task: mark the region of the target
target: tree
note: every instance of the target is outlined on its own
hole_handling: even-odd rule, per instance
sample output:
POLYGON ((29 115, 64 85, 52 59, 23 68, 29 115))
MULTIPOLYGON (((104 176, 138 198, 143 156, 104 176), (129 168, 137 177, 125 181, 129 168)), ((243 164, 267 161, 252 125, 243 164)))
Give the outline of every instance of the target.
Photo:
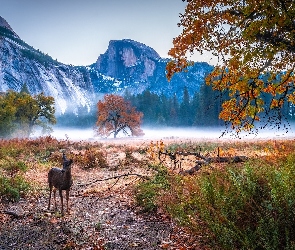
POLYGON ((176 93, 175 92, 171 100, 170 111, 170 115, 171 119, 170 117, 171 124, 172 126, 176 126, 180 124, 180 120, 179 116, 180 116, 179 108, 180 110, 179 105, 176 93))
POLYGON ((183 99, 181 104, 180 105, 180 112, 182 123, 182 125, 187 126, 191 125, 193 123, 193 119, 194 117, 193 112, 191 112, 190 98, 189 93, 187 87, 184 87, 183 95, 183 99))
POLYGON ((168 53, 175 59, 167 64, 167 76, 169 80, 175 72, 181 71, 189 65, 188 57, 189 53, 210 51, 213 55, 218 57, 218 62, 213 70, 206 79, 206 83, 212 86, 214 90, 227 91, 230 98, 223 102, 219 117, 231 124, 237 131, 241 129, 250 130, 254 128, 254 122, 263 120, 267 123, 273 122, 272 117, 275 112, 275 119, 281 119, 281 110, 285 102, 295 103, 294 73, 295 61, 295 2, 287 0, 253 0, 243 1, 221 0, 211 1, 187 0, 187 5, 184 14, 180 15, 180 25, 183 29, 181 34, 173 40, 174 47, 168 53), (271 96, 271 102, 265 103, 265 96, 271 96), (263 119, 265 114, 267 119, 263 119))
POLYGON ((28 87, 26 83, 24 83, 20 92, 21 93, 25 93, 30 94, 28 87))
POLYGON ((33 97, 37 104, 37 108, 34 113, 29 116, 30 128, 30 134, 31 132, 33 127, 36 125, 41 127, 43 133, 47 133, 52 131, 52 129, 48 124, 52 125, 56 124, 56 119, 54 114, 55 112, 55 106, 54 108, 55 101, 53 97, 49 96, 45 96, 43 92, 33 97))
POLYGON ((223 125, 219 119, 218 120, 218 116, 220 112, 221 104, 222 100, 220 95, 218 95, 218 92, 213 90, 212 88, 204 83, 200 88, 199 94, 199 98, 198 109, 196 113, 196 117, 195 123, 196 125, 207 126, 218 126, 222 124, 223 125))
POLYGON ((98 119, 96 123, 97 128, 95 129, 98 135, 109 137, 113 133, 115 138, 121 130, 125 134, 131 133, 132 136, 140 136, 144 134, 140 127, 141 121, 143 115, 141 112, 137 112, 134 107, 133 108, 129 102, 125 101, 123 97, 111 94, 105 95, 103 100, 97 103, 98 113, 98 119))
POLYGON ((33 129, 37 126, 41 127, 43 133, 50 131, 52 131, 51 127, 47 124, 55 124, 56 120, 54 115, 55 111, 54 104, 54 98, 49 96, 45 96, 43 93, 33 96, 25 92, 18 93, 13 91, 9 91, 0 97, 0 106, 1 104, 0 116, 1 120, 0 125, 0 136, 3 137, 11 136, 13 133, 17 136, 28 137, 33 133, 33 129))
POLYGON ((14 104, 14 97, 11 92, 6 93, 8 94, 1 94, 0 97, 0 138, 4 138, 7 137, 12 134, 12 133, 15 129, 15 123, 14 125, 15 118, 16 108, 14 104))

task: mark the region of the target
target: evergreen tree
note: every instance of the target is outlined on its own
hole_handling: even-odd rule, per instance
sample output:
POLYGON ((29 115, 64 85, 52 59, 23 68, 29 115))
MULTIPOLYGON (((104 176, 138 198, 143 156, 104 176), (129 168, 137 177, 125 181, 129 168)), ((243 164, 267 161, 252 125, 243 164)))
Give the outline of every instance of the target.
POLYGON ((190 106, 191 106, 192 118, 193 125, 194 125, 198 124, 196 123, 197 119, 197 115, 199 111, 200 107, 200 94, 199 92, 195 92, 190 106))
POLYGON ((24 83, 20 92, 21 93, 31 94, 30 93, 26 83, 24 83))
POLYGON ((170 121, 169 106, 169 99, 162 93, 160 97, 160 113, 161 113, 158 119, 158 124, 161 125, 168 125, 170 121))
POLYGON ((176 94, 174 94, 174 95, 170 102, 170 122, 171 120, 170 125, 173 126, 178 126, 180 122, 179 121, 179 105, 178 100, 176 94))
POLYGON ((195 123, 196 125, 205 126, 215 126, 219 125, 224 124, 219 118, 219 114, 221 109, 221 103, 222 97, 219 92, 212 90, 212 88, 204 83, 201 87, 200 89, 199 100, 199 108, 197 112, 196 117, 195 123))
POLYGON ((183 98, 182 102, 180 106, 180 117, 182 122, 180 123, 184 126, 190 126, 192 123, 192 119, 193 115, 191 111, 190 102, 190 98, 189 93, 187 87, 185 87, 183 93, 183 98))

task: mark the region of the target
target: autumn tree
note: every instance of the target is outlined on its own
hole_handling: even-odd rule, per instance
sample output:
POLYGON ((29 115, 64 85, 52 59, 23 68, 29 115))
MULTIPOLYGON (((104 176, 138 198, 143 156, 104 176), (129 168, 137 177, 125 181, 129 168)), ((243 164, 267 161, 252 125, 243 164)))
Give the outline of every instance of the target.
POLYGON ((15 119, 16 107, 14 104, 14 98, 11 92, 6 93, 8 94, 1 94, 0 97, 0 138, 3 138, 8 136, 12 134, 12 133, 15 129, 15 122, 14 124, 15 119))
POLYGON ((108 137, 113 133, 115 138, 121 131, 125 134, 130 134, 133 136, 140 136, 144 134, 140 127, 141 121, 143 114, 140 112, 136 111, 134 107, 132 107, 130 103, 124 100, 124 98, 120 96, 111 94, 106 94, 103 99, 97 103, 98 113, 98 118, 96 124, 97 127, 96 130, 97 135, 108 137))
POLYGON ((174 58, 167 66, 167 77, 171 78, 174 73, 181 71, 189 65, 189 55, 196 52, 203 53, 208 51, 218 58, 218 62, 213 70, 206 79, 206 83, 212 86, 214 90, 224 91, 228 92, 230 98, 223 103, 220 117, 233 126, 238 132, 240 129, 251 130, 254 126, 255 121, 262 121, 266 113, 266 123, 273 122, 272 118, 281 119, 281 110, 285 103, 289 102, 295 104, 294 72, 295 62, 295 2, 287 0, 253 0, 243 1, 221 0, 187 0, 187 5, 184 13, 180 15, 180 21, 179 26, 183 28, 182 33, 172 41, 174 45, 168 53, 174 58))
POLYGON ((1 105, 0 114, 1 121, 0 124, 0 137, 4 137, 11 136, 13 133, 15 136, 28 137, 32 134, 35 127, 41 127, 43 132, 48 132, 52 131, 50 124, 56 124, 56 119, 54 115, 55 111, 54 104, 54 98, 49 96, 45 96, 43 93, 33 96, 25 92, 18 93, 13 91, 8 91, 8 92, 0 96, 0 107, 1 105))

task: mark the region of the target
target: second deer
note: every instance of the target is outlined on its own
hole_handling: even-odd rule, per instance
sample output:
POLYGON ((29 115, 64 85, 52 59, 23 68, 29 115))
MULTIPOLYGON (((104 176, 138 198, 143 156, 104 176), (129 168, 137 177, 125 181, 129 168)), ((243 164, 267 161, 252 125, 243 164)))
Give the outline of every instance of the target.
POLYGON ((63 167, 62 169, 58 168, 51 168, 48 174, 48 181, 50 192, 49 196, 48 211, 50 208, 51 196, 52 190, 53 188, 54 199, 55 205, 55 209, 57 208, 56 201, 56 190, 59 190, 59 192, 61 203, 61 211, 62 215, 64 215, 63 202, 63 198, 62 191, 66 189, 66 192, 67 212, 69 212, 69 192, 71 187, 73 183, 71 172, 71 165, 74 161, 71 159, 67 159, 65 153, 63 153, 63 167))

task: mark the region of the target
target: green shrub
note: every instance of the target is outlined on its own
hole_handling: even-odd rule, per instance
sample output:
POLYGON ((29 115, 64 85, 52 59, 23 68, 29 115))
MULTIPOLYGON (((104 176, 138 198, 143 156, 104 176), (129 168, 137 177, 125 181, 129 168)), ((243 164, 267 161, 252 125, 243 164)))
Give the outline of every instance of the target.
POLYGON ((9 200, 15 201, 19 200, 20 196, 30 189, 30 185, 29 184, 24 178, 22 175, 27 169, 27 165, 22 161, 6 156, 8 157, 6 157, 0 161, 0 196, 5 198, 9 200))
POLYGON ((177 220, 183 224, 187 224, 193 229, 200 231, 204 231, 204 226, 210 230, 211 241, 213 245, 226 249, 295 249, 295 155, 291 155, 286 159, 276 164, 269 165, 264 162, 258 160, 246 163, 241 167, 230 166, 225 170, 217 170, 208 175, 208 173, 196 177, 182 178, 181 181, 174 181, 172 188, 161 197, 164 200, 167 211, 177 220), (205 223, 199 223, 200 220, 205 223))
POLYGON ((12 178, 11 177, 7 177, 0 175, 0 197, 2 198, 6 197, 5 198, 12 201, 16 201, 19 200, 20 196, 26 192, 30 189, 30 184, 21 176, 16 176, 12 178))
POLYGON ((19 172, 25 172, 27 169, 27 165, 22 161, 16 160, 10 157, 6 157, 4 160, 0 161, 0 168, 1 168, 6 171, 8 175, 12 177, 16 176, 19 172))
POLYGON ((154 165, 150 167, 157 171, 155 175, 152 179, 144 181, 137 186, 135 190, 135 197, 138 205, 142 207, 144 212, 150 212, 154 211, 157 207, 157 198, 161 193, 162 190, 167 190, 170 186, 168 178, 168 173, 166 168, 160 165, 154 165))

